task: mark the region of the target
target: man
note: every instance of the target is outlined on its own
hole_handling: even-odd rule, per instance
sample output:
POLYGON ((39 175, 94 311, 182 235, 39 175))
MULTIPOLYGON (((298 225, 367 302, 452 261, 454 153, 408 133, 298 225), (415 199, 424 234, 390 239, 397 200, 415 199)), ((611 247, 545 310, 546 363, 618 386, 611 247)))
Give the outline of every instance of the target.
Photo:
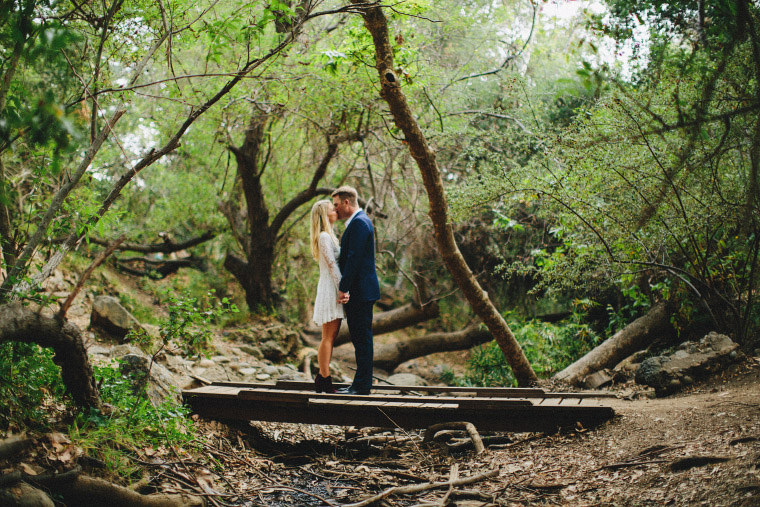
POLYGON ((333 204, 340 220, 345 220, 345 229, 341 238, 341 248, 338 263, 342 276, 339 286, 338 300, 343 303, 350 336, 354 346, 357 369, 351 386, 337 391, 346 394, 369 394, 372 384, 373 362, 373 337, 372 332, 373 304, 380 298, 379 284, 376 272, 374 254, 375 250, 374 229, 371 220, 358 205, 358 193, 353 187, 343 186, 332 192, 333 204))

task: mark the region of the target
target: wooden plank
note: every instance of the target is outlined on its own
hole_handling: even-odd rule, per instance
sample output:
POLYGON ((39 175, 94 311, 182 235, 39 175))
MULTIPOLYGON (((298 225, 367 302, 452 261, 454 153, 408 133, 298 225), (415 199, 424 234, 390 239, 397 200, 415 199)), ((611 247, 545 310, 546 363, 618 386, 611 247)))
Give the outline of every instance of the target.
MULTIPOLYGON (((534 388, 474 387, 436 386, 404 386, 380 384, 374 384, 372 388, 374 392, 391 391, 431 393, 469 394, 471 393, 477 396, 485 396, 494 397, 499 396, 508 397, 518 397, 537 396, 545 393, 542 389, 534 388)), ((294 390, 309 390, 313 389, 313 383, 294 381, 277 381, 273 388, 277 389, 294 390)), ((333 386, 340 387, 348 387, 349 384, 337 383, 333 386)))
POLYGON ((408 401, 450 403, 458 403, 462 408, 471 407, 490 408, 492 409, 531 405, 531 401, 520 398, 471 398, 436 396, 417 396, 385 394, 363 395, 333 394, 259 388, 257 389, 240 389, 238 398, 242 399, 286 403, 307 403, 310 397, 315 398, 372 401, 408 401))
POLYGON ((459 408, 457 404, 447 403, 427 403, 415 402, 365 401, 329 399, 309 399, 308 402, 310 406, 327 406, 332 407, 336 406, 347 407, 355 407, 364 408, 368 407, 391 408, 411 408, 417 410, 455 410, 459 408))
MULTIPOLYGON (((492 397, 542 397, 591 398, 617 398, 617 393, 599 391, 571 392, 547 392, 539 388, 487 387, 426 386, 401 386, 376 384, 372 386, 373 392, 393 391, 427 393, 445 393, 453 396, 462 395, 492 397)), ((247 388, 266 388, 282 390, 292 390, 313 391, 314 386, 313 382, 293 381, 278 381, 274 383, 228 382, 218 381, 211 385, 247 388)), ((349 384, 341 383, 334 383, 335 388, 348 387, 349 384)))

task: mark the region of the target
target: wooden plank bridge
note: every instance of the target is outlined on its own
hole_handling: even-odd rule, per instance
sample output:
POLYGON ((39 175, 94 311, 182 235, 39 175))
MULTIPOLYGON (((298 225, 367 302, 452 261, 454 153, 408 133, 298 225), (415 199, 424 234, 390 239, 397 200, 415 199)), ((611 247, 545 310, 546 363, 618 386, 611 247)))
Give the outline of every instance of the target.
MULTIPOLYGON (((198 414, 215 420, 247 420, 368 427, 425 428, 437 423, 463 421, 473 423, 480 431, 499 431, 522 432, 532 431, 551 432, 561 428, 571 428, 579 424, 586 428, 600 424, 615 415, 613 409, 600 403, 598 399, 611 395, 600 393, 553 393, 531 388, 489 388, 374 385, 371 395, 326 394, 313 392, 313 383, 281 381, 273 384, 217 382, 207 386, 183 391, 183 399, 198 414)), ((346 384, 335 384, 340 388, 346 384)))

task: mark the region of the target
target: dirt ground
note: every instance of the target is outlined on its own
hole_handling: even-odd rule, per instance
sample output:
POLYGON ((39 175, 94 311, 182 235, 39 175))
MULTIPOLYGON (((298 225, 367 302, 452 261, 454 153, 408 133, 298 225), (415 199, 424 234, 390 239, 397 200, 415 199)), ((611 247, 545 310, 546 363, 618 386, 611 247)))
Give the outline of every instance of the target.
POLYGON ((231 500, 231 504, 276 506, 295 505, 369 505, 360 502, 391 488, 418 487, 418 492, 393 491, 375 505, 398 506, 456 506, 460 507, 550 505, 583 506, 648 506, 652 505, 760 506, 760 358, 749 358, 725 372, 693 386, 688 391, 662 398, 650 398, 650 393, 631 384, 614 389, 621 397, 603 399, 616 410, 616 417, 598 428, 576 430, 552 435, 532 433, 501 435, 503 442, 478 455, 472 450, 452 450, 444 443, 423 444, 420 432, 384 432, 312 425, 253 423, 242 431, 216 423, 201 423, 211 442, 230 447, 239 462, 227 463, 226 488, 216 480, 216 486, 243 494, 231 500), (475 482, 450 488, 445 484, 452 476, 461 480, 471 479, 475 482), (438 488, 425 487, 430 482, 440 483, 438 488))

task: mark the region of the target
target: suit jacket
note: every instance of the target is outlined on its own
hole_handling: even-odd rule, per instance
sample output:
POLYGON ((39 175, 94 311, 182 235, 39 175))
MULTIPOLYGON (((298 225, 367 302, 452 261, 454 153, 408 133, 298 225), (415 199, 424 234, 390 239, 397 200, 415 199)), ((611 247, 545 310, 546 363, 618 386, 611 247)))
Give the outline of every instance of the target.
POLYGON ((375 252, 374 229, 371 221, 364 211, 359 211, 349 223, 341 238, 341 248, 338 263, 342 276, 339 286, 340 291, 350 293, 350 300, 356 302, 366 302, 378 300, 380 296, 379 285, 375 265, 375 252))

